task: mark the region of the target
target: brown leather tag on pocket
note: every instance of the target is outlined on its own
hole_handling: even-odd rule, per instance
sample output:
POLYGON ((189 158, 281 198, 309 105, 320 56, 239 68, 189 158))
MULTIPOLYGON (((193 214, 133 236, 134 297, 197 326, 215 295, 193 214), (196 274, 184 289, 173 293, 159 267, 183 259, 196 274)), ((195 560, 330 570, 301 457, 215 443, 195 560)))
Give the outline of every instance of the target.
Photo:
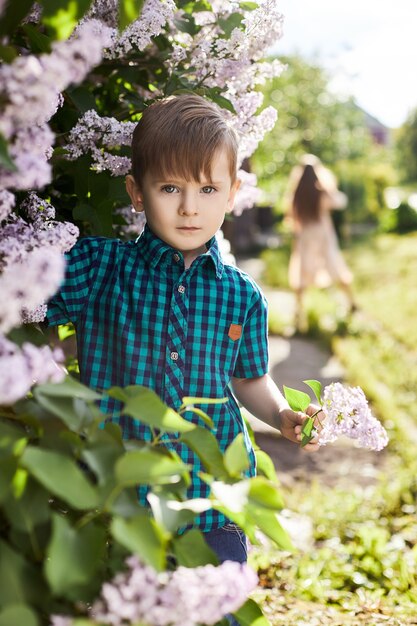
POLYGON ((228 334, 229 338, 233 340, 234 341, 238 340, 241 336, 242 332, 242 326, 237 324, 231 324, 229 328, 228 334))

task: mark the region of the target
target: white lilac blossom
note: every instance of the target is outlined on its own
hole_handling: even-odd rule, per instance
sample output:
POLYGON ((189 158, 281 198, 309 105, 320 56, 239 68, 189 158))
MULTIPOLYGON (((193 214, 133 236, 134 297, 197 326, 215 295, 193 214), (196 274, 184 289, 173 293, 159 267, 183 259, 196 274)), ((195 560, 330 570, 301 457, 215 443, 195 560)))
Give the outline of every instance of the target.
POLYGON ((339 437, 344 435, 357 441, 360 446, 379 451, 387 445, 388 437, 384 428, 372 414, 364 393, 360 387, 351 388, 338 383, 333 383, 325 388, 323 394, 323 404, 322 409, 326 417, 321 431, 319 435, 319 444, 324 445, 334 441, 339 437))
POLYGON ((125 175, 130 172, 131 162, 129 157, 113 155, 104 148, 116 148, 122 146, 130 146, 133 132, 136 124, 132 122, 121 122, 111 117, 100 117, 95 110, 88 110, 79 120, 69 133, 68 142, 65 147, 67 151, 67 158, 73 160, 84 154, 91 153, 93 161, 93 168, 97 171, 109 170, 112 175, 125 175))
POLYGON ((166 23, 172 19, 177 9, 174 0, 146 0, 140 14, 138 19, 135 20, 125 28, 119 36, 116 30, 113 35, 112 45, 105 52, 105 57, 112 59, 124 57, 130 53, 143 50, 152 42, 152 38, 160 34, 166 23))
POLYGON ((20 190, 40 188, 49 183, 51 179, 51 166, 48 162, 52 154, 52 145, 54 141, 54 135, 47 124, 40 125, 34 124, 33 126, 29 126, 18 129, 9 142, 8 149, 16 169, 12 171, 0 166, 0 186, 20 190))
POLYGON ((241 182, 241 184, 236 195, 233 211, 234 215, 241 215, 242 211, 253 207, 259 200, 261 196, 261 192, 257 185, 257 179, 256 174, 247 172, 243 170, 239 170, 237 175, 241 182))
POLYGON ((1 189, 0 192, 0 222, 8 216, 15 205, 15 195, 5 189, 1 189))
POLYGON ((46 249, 36 248, 26 254, 20 262, 16 262, 6 265, 0 276, 0 292, 2 296, 0 303, 0 333, 6 333, 21 323, 22 310, 30 311, 42 304, 56 292, 63 280, 65 263, 62 253, 57 249, 51 247, 46 249))
POLYGON ((65 376, 65 371, 57 364, 65 359, 61 350, 52 350, 47 346, 37 347, 29 343, 24 343, 21 348, 0 334, 0 405, 10 405, 26 395, 29 390, 35 383, 54 382, 60 382, 65 376))
POLYGON ((227 614, 237 610, 245 601, 250 592, 257 586, 257 575, 248 565, 227 561, 218 566, 208 565, 195 568, 180 567, 172 572, 157 573, 154 569, 141 563, 137 557, 133 556, 127 559, 128 571, 117 574, 111 582, 103 585, 100 599, 95 602, 91 610, 91 615, 97 623, 115 626, 125 626, 142 622, 152 626, 194 626, 198 624, 213 625, 227 614))

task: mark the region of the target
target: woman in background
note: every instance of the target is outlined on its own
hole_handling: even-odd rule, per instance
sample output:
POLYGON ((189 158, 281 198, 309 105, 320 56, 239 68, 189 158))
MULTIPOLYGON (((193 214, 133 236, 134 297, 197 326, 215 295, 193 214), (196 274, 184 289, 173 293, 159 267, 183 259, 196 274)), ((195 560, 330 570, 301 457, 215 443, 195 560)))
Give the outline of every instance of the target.
POLYGON ((337 283, 344 291, 348 300, 349 311, 352 312, 355 308, 351 287, 352 275, 342 256, 331 217, 331 210, 346 208, 347 196, 337 189, 336 177, 313 155, 305 155, 298 166, 293 169, 290 178, 290 192, 288 216, 295 236, 289 266, 289 283, 297 297, 296 324, 299 328, 302 314, 303 296, 306 288, 313 286, 324 288, 337 283))

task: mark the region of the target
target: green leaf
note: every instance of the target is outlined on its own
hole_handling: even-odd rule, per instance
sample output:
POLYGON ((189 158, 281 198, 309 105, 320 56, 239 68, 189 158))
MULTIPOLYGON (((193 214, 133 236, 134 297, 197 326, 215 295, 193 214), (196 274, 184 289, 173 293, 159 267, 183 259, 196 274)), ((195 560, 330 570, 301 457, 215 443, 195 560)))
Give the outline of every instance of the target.
POLYGON ((171 496, 166 496, 163 494, 157 494, 152 492, 148 494, 148 500, 157 523, 171 533, 173 533, 181 527, 193 522, 196 516, 210 509, 212 504, 209 499, 201 498, 196 498, 183 502, 177 500, 173 500, 171 496))
POLYGON ((275 510, 282 510, 284 507, 284 501, 275 484, 272 484, 265 478, 259 476, 250 479, 249 497, 249 501, 261 506, 275 510))
POLYGON ((90 585, 96 586, 95 579, 102 562, 106 547, 106 534, 105 529, 91 523, 78 529, 72 527, 68 519, 57 514, 53 514, 52 537, 47 550, 47 556, 44 566, 46 577, 54 594, 59 595, 71 600, 79 600, 84 599, 79 594, 83 588, 88 591, 90 585))
POLYGON ((35 391, 51 397, 74 397, 88 401, 100 400, 101 394, 82 384, 68 375, 62 383, 47 383, 36 386, 35 391))
POLYGON ((258 2, 244 1, 239 3, 240 8, 246 11, 251 11, 256 9, 257 8, 258 8, 258 2))
POLYGON ((266 476, 272 483, 278 484, 278 480, 276 470, 273 462, 271 458, 267 453, 262 450, 255 450, 256 464, 257 468, 257 472, 266 476))
POLYGON ((174 18, 174 22, 177 29, 181 32, 185 32, 193 36, 197 34, 200 31, 201 27, 197 25, 192 15, 187 13, 178 18, 178 16, 174 18))
POLYGON ((254 600, 248 599, 242 607, 233 613, 238 622, 240 626, 272 626, 268 619, 264 616, 260 607, 254 600))
POLYGON ((42 606, 49 596, 38 570, 24 558, 22 554, 16 551, 4 541, 0 538, 0 606, 4 606, 12 604, 31 604, 37 606, 42 606))
POLYGON ((199 404, 210 405, 223 404, 229 401, 228 397, 219 398, 215 398, 193 397, 183 397, 182 400, 183 405, 188 407, 190 405, 199 404))
POLYGON ((53 31, 55 38, 62 40, 67 39, 72 33, 75 27, 91 5, 92 0, 40 0, 44 8, 41 21, 53 31))
POLYGON ((3 10, 0 21, 0 36, 6 36, 10 37, 16 28, 27 14, 28 14, 33 4, 33 0, 20 0, 17 2, 14 0, 9 0, 6 4, 3 10))
POLYGON ((231 112, 235 114, 236 114, 236 111, 231 101, 224 96, 219 93, 214 93, 216 92, 209 91, 208 94, 213 102, 218 105, 218 106, 231 112))
POLYGON ((314 426, 314 418, 309 417, 305 420, 301 431, 302 435, 301 446, 303 447, 309 443, 313 438, 314 435, 312 433, 314 426))
POLYGON ((177 4, 178 8, 182 9, 185 12, 190 14, 203 11, 213 11, 211 4, 206 0, 198 0, 194 1, 184 0, 180 0, 177 4))
POLYGON ((221 18, 218 19, 218 23, 220 27, 228 39, 231 36, 232 32, 235 28, 240 28, 242 24, 244 17, 241 13, 233 13, 225 19, 221 18))
POLYGON ((11 525, 18 530, 25 533, 32 534, 36 526, 44 523, 49 520, 50 516, 49 499, 49 493, 30 477, 20 498, 10 497, 5 504, 4 511, 11 525))
POLYGON ((204 533, 195 528, 181 535, 174 539, 172 546, 174 554, 179 565, 192 568, 208 564, 218 565, 219 561, 216 555, 206 542, 204 538, 204 533))
POLYGON ((243 433, 240 433, 227 448, 224 455, 224 464, 226 469, 231 476, 238 477, 250 467, 250 462, 243 433))
POLYGON ((288 535, 281 525, 275 512, 263 509, 251 508, 247 515, 259 528, 262 532, 272 540, 280 549, 293 552, 294 548, 288 535))
POLYGON ((248 497, 250 486, 249 478, 232 484, 229 484, 218 481, 213 481, 211 484, 211 488, 212 496, 221 503, 221 505, 236 513, 240 513, 244 511, 248 503, 248 497))
POLYGON ((119 30, 124 30, 132 21, 136 20, 139 16, 143 6, 144 0, 119 0, 118 6, 119 8, 119 30))
POLYGON ((176 483, 180 481, 181 477, 188 474, 188 466, 182 462, 179 458, 175 459, 163 453, 147 449, 127 452, 122 458, 117 461, 115 468, 115 473, 118 484, 126 486, 142 484, 157 485, 176 483))
POLYGON ((304 380, 303 382, 311 388, 320 405, 322 405, 322 399, 321 401, 322 391, 322 385, 319 381, 315 380, 304 380))
POLYGON ((23 31, 26 35, 31 45, 32 52, 39 53, 46 53, 50 52, 51 48, 51 39, 40 31, 39 27, 35 26, 32 24, 25 24, 21 26, 23 31))
POLYGON ((161 529, 155 521, 146 514, 141 514, 129 519, 124 519, 120 517, 115 517, 111 524, 111 532, 113 536, 117 541, 131 552, 137 554, 141 559, 154 568, 159 571, 163 571, 166 567, 166 549, 169 535, 161 529))
POLYGON ((53 494, 59 497, 76 509, 90 509, 94 508, 98 505, 99 501, 98 493, 72 459, 66 456, 53 451, 29 446, 24 452, 20 461, 22 466, 29 470, 34 477, 46 488, 53 494))
POLYGON ((214 476, 218 478, 228 478, 229 476, 223 461, 223 456, 216 438, 213 433, 202 427, 197 426, 194 430, 182 435, 180 440, 195 452, 202 462, 207 471, 214 476))
POLYGON ((0 166, 4 167, 7 171, 16 172, 17 168, 9 154, 7 141, 0 132, 0 166))
POLYGON ((124 402, 124 407, 123 412, 130 416, 163 432, 186 432, 194 430, 196 426, 184 419, 177 413, 166 405, 153 390, 137 385, 139 386, 130 386, 123 388, 113 387, 106 391, 107 394, 124 402))
POLYGON ((38 626, 39 622, 36 614, 29 606, 22 604, 10 604, 0 612, 0 626, 38 626))
POLYGON ((206 413, 200 409, 196 407, 187 407, 186 411, 183 412, 189 411, 199 416, 204 423, 211 429, 213 430, 214 428, 214 424, 213 420, 209 417, 208 417, 206 413))
POLYGON ((310 396, 304 392, 300 391, 284 386, 283 388, 285 397, 289 404, 292 410, 296 411, 300 411, 304 413, 307 408, 311 402, 310 396))

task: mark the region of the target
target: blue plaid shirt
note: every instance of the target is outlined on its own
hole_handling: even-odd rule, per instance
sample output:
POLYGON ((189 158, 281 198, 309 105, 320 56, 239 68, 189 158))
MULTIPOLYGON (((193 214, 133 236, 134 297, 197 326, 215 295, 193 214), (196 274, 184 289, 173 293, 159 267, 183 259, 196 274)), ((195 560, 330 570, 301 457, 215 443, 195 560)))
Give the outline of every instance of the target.
MULTIPOLYGON (((229 388, 231 377, 246 378, 259 377, 267 372, 268 353, 267 340, 267 309, 265 299, 257 286, 249 276, 235 267, 223 264, 215 237, 207 245, 207 252, 196 259, 189 269, 185 269, 182 254, 155 236, 147 226, 137 241, 124 242, 114 239, 91 237, 81 239, 67 255, 66 278, 60 290, 48 304, 48 321, 51 326, 72 321, 77 331, 78 356, 82 382, 95 389, 104 390, 112 386, 143 385, 152 389, 173 409, 178 410, 184 396, 215 398, 229 397, 227 404, 201 406, 214 422, 220 447, 223 451, 239 433, 243 432, 251 463, 248 475, 255 475, 254 453, 238 405, 229 388)), ((209 487, 197 477, 202 468, 199 458, 184 444, 175 444, 175 448, 185 463, 193 465, 192 484, 187 495, 191 497, 207 497, 209 487)), ((112 420, 119 423, 126 439, 150 440, 152 435, 148 427, 126 416, 113 415, 112 420)), ((199 516, 196 524, 205 532, 224 525, 225 519, 221 513, 211 510, 199 516)), ((111 416, 119 410, 119 401, 104 395, 99 408, 111 416)), ((189 420, 198 419, 189 411, 185 416, 189 420)))

